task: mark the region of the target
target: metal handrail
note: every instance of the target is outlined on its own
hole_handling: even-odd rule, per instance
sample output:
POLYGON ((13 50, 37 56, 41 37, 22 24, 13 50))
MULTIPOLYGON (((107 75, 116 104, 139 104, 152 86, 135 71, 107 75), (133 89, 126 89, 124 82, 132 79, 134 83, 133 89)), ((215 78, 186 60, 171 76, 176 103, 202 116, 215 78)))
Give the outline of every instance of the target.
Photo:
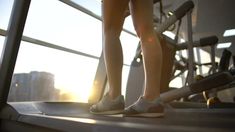
MULTIPOLYGON (((99 57, 92 55, 88 54, 78 51, 68 48, 61 46, 59 46, 55 44, 47 42, 37 39, 26 36, 22 36, 22 40, 26 42, 27 42, 38 45, 43 46, 50 48, 59 50, 75 54, 80 55, 81 55, 92 58, 97 59, 99 59, 99 57)), ((6 36, 7 32, 6 30, 0 29, 0 35, 2 36, 6 36)))

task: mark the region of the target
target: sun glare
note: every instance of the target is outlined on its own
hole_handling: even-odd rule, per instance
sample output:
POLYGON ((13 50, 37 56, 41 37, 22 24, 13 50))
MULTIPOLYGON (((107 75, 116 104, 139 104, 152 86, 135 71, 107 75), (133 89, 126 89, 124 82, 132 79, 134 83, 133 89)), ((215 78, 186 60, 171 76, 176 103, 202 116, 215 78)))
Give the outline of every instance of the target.
MULTIPOLYGON (((57 70, 55 70, 55 88, 60 90, 61 92, 60 97, 62 98, 59 100, 63 101, 82 102, 88 102, 88 99, 91 93, 91 89, 93 84, 94 77, 96 69, 96 65, 94 62, 87 60, 80 59, 82 60, 72 62, 73 66, 70 66, 70 68, 63 68, 65 69, 61 71, 61 68, 60 68, 57 70)), ((68 67, 67 66, 67 64, 63 64, 65 65, 60 67, 68 67)))
POLYGON ((55 81, 55 88, 59 89, 61 91, 60 96, 62 101, 82 102, 88 102, 88 97, 89 97, 91 93, 90 94, 92 83, 91 83, 88 78, 87 80, 82 77, 74 76, 70 76, 71 80, 69 79, 65 76, 56 76, 55 81))

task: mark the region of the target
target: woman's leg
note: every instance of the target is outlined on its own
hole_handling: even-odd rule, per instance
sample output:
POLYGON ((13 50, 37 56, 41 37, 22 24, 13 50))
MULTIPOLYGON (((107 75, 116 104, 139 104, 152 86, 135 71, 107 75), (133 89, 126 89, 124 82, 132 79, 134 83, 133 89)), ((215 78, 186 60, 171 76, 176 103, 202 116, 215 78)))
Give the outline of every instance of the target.
POLYGON ((162 64, 162 51, 160 43, 159 36, 155 33, 153 25, 153 0, 131 0, 130 4, 130 8, 133 19, 134 26, 139 37, 140 37, 142 45, 143 59, 145 75, 145 83, 144 88, 145 88, 143 97, 148 100, 153 100, 159 96, 160 94, 160 83, 162 64))
POLYGON ((160 89, 161 93, 165 92, 169 90, 169 84, 171 80, 172 75, 172 71, 174 62, 175 56, 176 51, 175 51, 174 47, 167 43, 165 39, 162 37, 161 39, 160 37, 160 42, 162 49, 162 58, 164 58, 163 62, 162 60, 162 65, 161 78, 160 89))
POLYGON ((108 94, 111 99, 114 99, 120 95, 121 95, 121 80, 122 72, 123 58, 122 49, 119 37, 121 32, 125 17, 125 12, 128 6, 129 0, 103 0, 103 29, 104 37, 103 50, 106 68, 109 86, 109 90, 108 94))

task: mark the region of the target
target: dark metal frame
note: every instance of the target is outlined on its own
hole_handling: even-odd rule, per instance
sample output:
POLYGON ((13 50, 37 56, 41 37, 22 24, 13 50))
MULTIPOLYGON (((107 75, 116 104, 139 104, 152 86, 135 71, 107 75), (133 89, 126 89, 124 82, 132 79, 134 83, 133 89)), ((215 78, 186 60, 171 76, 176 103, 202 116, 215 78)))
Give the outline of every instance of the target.
POLYGON ((193 39, 192 24, 192 9, 191 11, 187 13, 187 31, 188 35, 187 33, 188 37, 187 35, 188 39, 188 57, 189 61, 188 66, 188 79, 187 81, 189 85, 193 83, 194 81, 194 68, 193 70, 194 66, 194 58, 193 43, 193 39))
MULTIPOLYGON (((88 57, 95 59, 99 59, 101 57, 99 57, 89 54, 75 50, 61 46, 60 46, 57 44, 55 44, 48 42, 33 38, 26 36, 22 36, 22 41, 28 42, 32 44, 38 45, 50 48, 58 50, 63 51, 74 54, 83 56, 88 57)), ((0 30, 0 35, 5 36, 7 35, 5 34, 7 34, 5 30, 1 29, 0 30)))
POLYGON ((1 108, 6 104, 10 87, 11 83, 11 81, 14 70, 16 60, 19 49, 24 28, 31 0, 15 0, 13 6, 10 21, 9 20, 8 32, 5 39, 4 44, 3 50, 0 62, 0 108, 1 108))

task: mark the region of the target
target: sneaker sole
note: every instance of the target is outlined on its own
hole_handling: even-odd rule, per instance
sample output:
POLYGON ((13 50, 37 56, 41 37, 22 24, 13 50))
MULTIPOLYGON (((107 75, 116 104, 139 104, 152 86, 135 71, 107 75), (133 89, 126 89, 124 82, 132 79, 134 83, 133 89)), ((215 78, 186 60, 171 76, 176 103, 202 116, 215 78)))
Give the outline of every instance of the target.
POLYGON ((129 115, 124 114, 125 117, 141 117, 154 118, 159 118, 164 116, 164 113, 141 113, 137 114, 127 114, 129 115))
POLYGON ((97 115, 110 115, 119 114, 123 113, 124 110, 114 110, 110 111, 98 112, 94 112, 90 111, 90 113, 97 115))

